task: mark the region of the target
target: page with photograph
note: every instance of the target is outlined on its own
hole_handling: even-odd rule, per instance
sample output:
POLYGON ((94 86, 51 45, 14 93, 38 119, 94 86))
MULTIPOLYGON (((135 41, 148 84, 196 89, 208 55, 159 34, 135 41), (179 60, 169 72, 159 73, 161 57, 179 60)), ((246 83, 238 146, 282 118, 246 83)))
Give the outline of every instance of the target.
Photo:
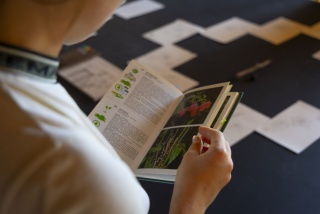
POLYGON ((229 92, 225 98, 218 112, 215 117, 214 121, 212 122, 211 127, 214 129, 220 130, 222 133, 224 130, 224 129, 228 122, 234 110, 242 96, 242 93, 236 92, 229 92))
POLYGON ((224 101, 227 94, 231 88, 228 82, 219 84, 203 87, 189 91, 184 96, 158 136, 151 148, 149 149, 142 162, 140 163, 139 168, 136 173, 138 177, 148 177, 148 174, 171 175, 175 175, 177 169, 181 162, 183 156, 189 148, 191 141, 193 135, 197 135, 199 126, 204 125, 210 126, 224 101))

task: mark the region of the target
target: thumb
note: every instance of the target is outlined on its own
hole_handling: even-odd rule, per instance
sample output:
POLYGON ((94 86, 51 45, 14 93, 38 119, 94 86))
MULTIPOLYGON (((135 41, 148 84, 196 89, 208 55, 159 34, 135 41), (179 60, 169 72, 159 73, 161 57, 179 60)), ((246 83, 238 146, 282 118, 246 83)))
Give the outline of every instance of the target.
POLYGON ((200 155, 202 150, 202 141, 199 136, 194 135, 192 139, 192 143, 188 150, 190 152, 196 153, 196 154, 200 155))

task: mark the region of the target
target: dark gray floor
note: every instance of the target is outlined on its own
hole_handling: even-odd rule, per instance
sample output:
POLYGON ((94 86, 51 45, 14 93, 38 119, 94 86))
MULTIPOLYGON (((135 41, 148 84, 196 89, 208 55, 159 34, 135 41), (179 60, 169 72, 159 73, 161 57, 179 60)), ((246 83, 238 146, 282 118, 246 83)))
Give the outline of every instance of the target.
MULTIPOLYGON (((175 69, 199 81, 204 85, 230 80, 234 85, 234 90, 245 92, 242 102, 270 117, 272 117, 299 99, 320 108, 320 62, 310 56, 320 49, 320 41, 307 36, 301 35, 279 46, 275 46, 269 43, 249 35, 243 37, 231 43, 223 45, 198 35, 197 35, 176 44, 198 54, 197 58, 175 69), (233 79, 234 73, 266 59, 273 59, 273 64, 258 72, 255 81, 237 81, 233 79)), ((208 210, 207 213, 224 214, 242 213, 249 214, 263 213, 280 214, 311 214, 320 213, 320 139, 300 155, 294 154, 254 132, 232 148, 235 167, 232 180, 208 210)), ((207 27, 231 17, 236 16, 260 24, 282 16, 310 26, 320 21, 320 5, 306 0, 271 0, 267 1, 255 0, 158 0, 166 5, 165 9, 143 16, 126 21, 116 17, 101 29, 98 36, 90 39, 84 43, 91 45, 107 59, 121 68, 125 67, 127 61, 156 48, 158 45, 142 38, 141 34, 180 18, 184 19, 201 26, 207 27)), ((150 213, 167 213, 172 191, 172 185, 141 181, 142 185, 149 194, 151 201, 150 213)), ((75 99, 83 111, 88 114, 96 104, 72 86, 61 79, 61 82, 75 99)))

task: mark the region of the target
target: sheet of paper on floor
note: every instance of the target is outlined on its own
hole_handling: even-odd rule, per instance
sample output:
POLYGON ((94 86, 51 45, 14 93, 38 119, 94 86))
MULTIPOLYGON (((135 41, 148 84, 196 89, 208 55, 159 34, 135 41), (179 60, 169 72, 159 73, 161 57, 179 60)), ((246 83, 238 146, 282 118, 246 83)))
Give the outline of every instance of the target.
POLYGON ((190 52, 190 51, 177 46, 171 45, 167 45, 169 46, 163 46, 149 52, 135 59, 140 62, 144 65, 149 67, 155 70, 163 68, 164 69, 172 69, 193 59, 197 56, 195 53, 190 52))
POLYGON ((132 1, 125 4, 120 7, 115 11, 115 15, 126 20, 130 19, 151 13, 161 9, 165 8, 165 5, 156 1, 150 0, 135 0, 137 1, 132 1))
POLYGON ((309 28, 303 29, 303 32, 302 33, 306 35, 314 38, 320 40, 320 22, 317 23, 313 25, 313 26, 309 28))
POLYGON ((311 56, 315 59, 320 60, 320 50, 316 52, 311 56))
POLYGON ((229 142, 230 146, 232 146, 239 142, 244 138, 253 132, 257 126, 261 126, 265 123, 270 120, 270 118, 242 103, 239 103, 233 115, 224 132, 225 137, 228 142, 229 142))
POLYGON ((158 44, 163 45, 173 44, 183 40, 194 35, 198 33, 203 32, 203 28, 182 19, 178 19, 173 22, 167 24, 158 28, 152 30, 143 34, 143 37, 158 44))
POLYGON ((273 141, 278 144, 298 154, 300 153, 308 147, 320 137, 320 109, 302 101, 298 101, 293 104, 275 116, 269 121, 262 126, 256 129, 257 132, 273 141))
POLYGON ((250 34, 261 39, 271 43, 275 45, 279 45, 295 37, 304 31, 307 27, 307 26, 280 16, 279 18, 270 21, 257 28, 250 31, 250 34))
POLYGON ((257 28, 259 26, 254 23, 245 20, 237 17, 233 17, 224 21, 208 27, 205 30, 202 35, 208 38, 223 44, 229 43, 247 34, 248 34, 248 32, 253 30, 257 28))
POLYGON ((198 81, 187 76, 179 72, 174 70, 161 68, 155 69, 154 70, 151 66, 150 68, 152 69, 160 74, 160 75, 171 83, 179 89, 180 91, 184 92, 197 86, 199 83, 198 81))
POLYGON ((99 100, 104 95, 121 73, 122 71, 121 69, 99 56, 95 56, 85 61, 81 62, 69 67, 59 70, 59 75, 75 86, 77 88, 86 94, 90 97, 95 101, 99 100))

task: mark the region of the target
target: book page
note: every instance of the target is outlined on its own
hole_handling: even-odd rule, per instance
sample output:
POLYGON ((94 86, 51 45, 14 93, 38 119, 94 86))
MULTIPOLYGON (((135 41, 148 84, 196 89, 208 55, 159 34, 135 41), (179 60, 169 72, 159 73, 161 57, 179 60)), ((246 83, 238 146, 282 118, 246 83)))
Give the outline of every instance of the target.
POLYGON ((90 114, 89 117, 95 126, 99 129, 109 142, 113 146, 120 156, 132 169, 140 162, 143 155, 150 146, 149 144, 155 132, 159 132, 161 128, 179 101, 183 94, 172 85, 156 73, 141 65, 137 61, 132 61, 121 75, 120 79, 117 80, 90 114))
POLYGON ((232 110, 234 106, 237 101, 239 94, 238 92, 229 92, 226 97, 223 103, 220 108, 218 113, 217 113, 215 118, 211 126, 214 130, 215 129, 219 130, 223 132, 223 129, 226 123, 227 123, 227 119, 232 110))
POLYGON ((139 177, 148 174, 174 175, 181 162, 183 156, 190 146, 192 137, 198 133, 198 129, 200 125, 210 126, 219 110, 230 88, 228 82, 224 83, 208 86, 192 90, 186 93, 158 136, 154 143, 139 166, 136 173, 139 177))

